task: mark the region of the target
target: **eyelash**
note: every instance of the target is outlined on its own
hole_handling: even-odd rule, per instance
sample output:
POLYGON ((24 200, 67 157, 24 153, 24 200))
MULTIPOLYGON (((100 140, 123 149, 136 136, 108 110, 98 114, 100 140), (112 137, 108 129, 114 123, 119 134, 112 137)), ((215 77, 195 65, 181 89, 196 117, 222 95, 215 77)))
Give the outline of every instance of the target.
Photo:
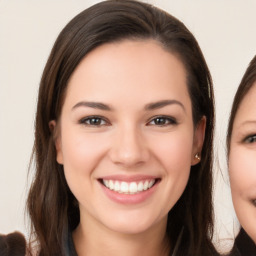
POLYGON ((247 136, 244 140, 245 143, 251 144, 256 142, 256 134, 251 135, 247 136))
MULTIPOLYGON (((79 123, 84 125, 86 126, 97 127, 106 126, 110 125, 110 122, 105 118, 101 116, 88 116, 90 117, 81 118, 83 119, 79 120, 79 123)), ((146 125, 149 126, 153 125, 157 126, 162 127, 173 125, 177 125, 178 124, 175 118, 168 116, 155 116, 148 121, 146 125), (151 123, 154 122, 153 124, 151 123)))
POLYGON ((148 125, 154 125, 162 127, 167 126, 173 125, 177 125, 178 124, 176 119, 172 117, 168 116, 156 116, 151 119, 150 120, 147 124, 148 125), (150 123, 155 122, 154 124, 152 124, 150 123), (159 123, 157 125, 156 121, 157 122, 159 123))
POLYGON ((79 123, 85 125, 85 126, 89 126, 98 127, 105 126, 109 125, 109 121, 103 117, 99 116, 88 116, 90 117, 82 118, 79 122, 79 123), (102 123, 103 121, 103 125, 102 123))

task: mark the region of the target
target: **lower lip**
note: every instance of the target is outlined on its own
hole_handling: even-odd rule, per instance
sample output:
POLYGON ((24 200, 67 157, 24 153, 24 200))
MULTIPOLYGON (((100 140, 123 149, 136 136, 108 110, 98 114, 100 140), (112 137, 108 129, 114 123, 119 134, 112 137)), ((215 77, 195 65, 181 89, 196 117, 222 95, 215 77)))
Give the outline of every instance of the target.
POLYGON ((109 189, 102 184, 100 183, 102 188, 103 188, 104 193, 108 196, 107 197, 116 202, 122 204, 138 204, 143 202, 150 198, 151 196, 155 191, 159 183, 160 182, 158 182, 154 184, 154 186, 149 189, 145 191, 140 192, 135 194, 125 194, 119 193, 115 191, 109 189))

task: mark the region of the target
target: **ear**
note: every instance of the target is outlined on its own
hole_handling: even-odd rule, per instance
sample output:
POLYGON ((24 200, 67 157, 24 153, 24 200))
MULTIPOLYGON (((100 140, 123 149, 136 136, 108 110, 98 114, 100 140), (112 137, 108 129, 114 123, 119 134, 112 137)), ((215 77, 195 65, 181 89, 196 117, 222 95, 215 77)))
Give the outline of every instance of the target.
POLYGON ((56 152, 56 160, 59 164, 63 164, 63 157, 62 148, 60 132, 59 133, 59 128, 55 120, 51 120, 49 123, 49 127, 52 134, 55 146, 56 152))
POLYGON ((201 120, 198 123, 195 128, 194 135, 193 143, 193 147, 191 159, 191 165, 195 165, 199 163, 201 159, 201 152, 203 145, 205 136, 206 122, 206 118, 204 115, 201 120))

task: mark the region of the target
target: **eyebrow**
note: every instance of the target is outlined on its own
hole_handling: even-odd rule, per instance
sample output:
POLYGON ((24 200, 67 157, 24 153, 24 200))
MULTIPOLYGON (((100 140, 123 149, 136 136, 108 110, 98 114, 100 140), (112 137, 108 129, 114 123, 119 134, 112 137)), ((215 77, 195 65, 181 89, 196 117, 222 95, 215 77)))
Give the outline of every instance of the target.
POLYGON ((182 107, 182 108, 186 113, 184 105, 179 101, 175 100, 161 100, 163 101, 153 102, 155 103, 150 103, 145 106, 145 110, 153 110, 165 107, 166 106, 176 104, 182 107))
POLYGON ((244 126, 247 125, 255 125, 256 124, 256 120, 247 120, 245 121, 239 125, 239 128, 244 126))
POLYGON ((75 105, 72 107, 72 111, 73 110, 79 107, 88 107, 92 108, 97 109, 108 111, 112 111, 112 108, 110 106, 103 103, 97 102, 92 102, 82 101, 80 102, 79 102, 75 105))
MULTIPOLYGON (((144 109, 147 111, 158 109, 162 108, 166 106, 176 104, 182 107, 182 108, 186 113, 184 105, 179 101, 175 100, 162 100, 160 101, 159 101, 151 103, 145 105, 144 109)), ((79 107, 87 107, 101 110, 108 111, 113 111, 113 108, 106 104, 99 102, 94 102, 83 101, 79 102, 72 107, 72 111, 73 110, 79 107)))

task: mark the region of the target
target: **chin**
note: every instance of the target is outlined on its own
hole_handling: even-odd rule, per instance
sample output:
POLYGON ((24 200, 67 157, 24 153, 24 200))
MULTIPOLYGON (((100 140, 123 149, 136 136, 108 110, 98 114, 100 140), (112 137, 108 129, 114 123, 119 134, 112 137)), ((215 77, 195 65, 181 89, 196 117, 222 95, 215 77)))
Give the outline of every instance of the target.
POLYGON ((115 232, 118 233, 126 235, 136 235, 141 234, 148 231, 151 227, 150 225, 142 225, 138 226, 134 224, 133 225, 129 224, 121 223, 122 224, 116 223, 112 226, 109 226, 110 229, 115 232))
POLYGON ((167 220, 167 216, 162 218, 163 219, 159 219, 153 216, 149 216, 149 213, 145 214, 131 214, 128 216, 127 214, 123 214, 115 217, 113 217, 111 221, 107 222, 108 223, 107 227, 115 232, 130 235, 134 235, 143 233, 161 226, 164 225, 166 226, 167 220))

